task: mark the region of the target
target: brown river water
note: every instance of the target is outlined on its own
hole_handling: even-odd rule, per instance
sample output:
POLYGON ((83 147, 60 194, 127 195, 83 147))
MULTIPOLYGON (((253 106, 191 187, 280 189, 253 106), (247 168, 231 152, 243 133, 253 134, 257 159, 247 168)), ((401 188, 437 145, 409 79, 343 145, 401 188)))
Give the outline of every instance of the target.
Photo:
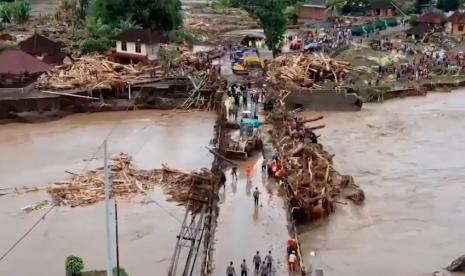
POLYGON ((353 175, 357 183, 364 189, 367 198, 363 206, 339 205, 336 214, 326 220, 304 228, 301 237, 305 261, 316 269, 323 269, 325 276, 393 275, 400 276, 430 275, 448 265, 455 258, 465 253, 465 115, 465 91, 457 91, 447 94, 434 93, 422 98, 412 98, 393 100, 380 104, 366 105, 361 112, 324 114, 327 127, 320 131, 322 141, 330 152, 336 153, 335 164, 341 172, 353 175), (316 253, 314 257, 310 255, 311 250, 316 253))
MULTIPOLYGON (((109 136, 109 154, 124 152, 133 156, 138 167, 146 169, 158 167, 163 163, 183 169, 210 168, 213 156, 204 148, 213 136, 213 126, 216 118, 214 113, 180 113, 156 111, 135 111, 110 113, 78 114, 52 122, 32 125, 24 124, 0 125, 0 188, 27 186, 32 187, 43 187, 54 181, 63 180, 70 176, 65 171, 80 172, 105 137, 109 136)), ((104 204, 100 203, 93 206, 73 209, 65 207, 55 208, 40 225, 15 248, 0 264, 0 276, 21 276, 28 275, 47 276, 64 275, 64 259, 71 254, 83 257, 87 270, 100 269, 106 269, 104 204)), ((167 201, 161 190, 157 189, 148 195, 118 200, 121 265, 132 275, 166 275, 171 257, 185 209, 167 201)), ((47 210, 38 210, 27 214, 21 211, 22 207, 50 198, 44 191, 17 196, 9 195, 0 196, 0 219, 1 223, 0 250, 2 254, 15 241, 47 210)), ((101 150, 88 168, 103 166, 101 150)))
MULTIPOLYGON (((366 105, 361 112, 327 113, 324 121, 328 127, 319 131, 328 150, 336 154, 335 163, 341 172, 353 175, 357 183, 365 190, 367 198, 364 206, 340 205, 335 214, 328 219, 303 228, 301 236, 305 261, 316 269, 323 269, 325 276, 395 275, 400 276, 429 275, 465 252, 465 197, 465 186, 461 184, 465 176, 465 110, 465 91, 448 94, 431 94, 424 98, 411 98, 390 101, 382 104, 366 105), (317 256, 311 256, 310 251, 315 251, 317 256)), ((0 187, 31 186, 45 186, 50 182, 68 177, 64 170, 80 171, 94 151, 111 130, 108 147, 111 153, 126 152, 134 156, 136 164, 142 168, 159 167, 163 162, 182 168, 211 167, 212 156, 203 148, 212 137, 215 115, 207 113, 180 114, 171 112, 140 111, 128 112, 74 115, 54 122, 33 125, 15 124, 0 126, 0 187)), ((105 236, 103 203, 89 207, 72 209, 61 207, 53 211, 0 265, 0 275, 16 276, 31 275, 46 276, 63 274, 66 255, 74 254, 83 257, 87 269, 105 269, 105 236)), ((131 275, 166 275, 168 266, 184 210, 165 200, 161 190, 156 190, 146 198, 140 197, 119 200, 121 262, 131 275)), ((49 197, 44 193, 32 193, 24 196, 0 196, 0 217, 2 232, 0 239, 0 252, 6 250, 46 209, 27 214, 20 212, 20 208, 49 197)), ((235 236, 237 245, 228 240, 222 241, 232 249, 242 247, 235 261, 252 250, 246 237, 235 236)), ((264 204, 258 212, 271 220, 280 219, 267 213, 277 206, 264 204)), ((223 205, 236 197, 236 189, 228 184, 226 191, 228 195, 223 205)), ((101 151, 89 167, 102 166, 101 151)), ((239 215, 233 204, 221 214, 239 215)), ((225 259, 218 268, 220 272, 230 257, 225 250, 225 259)), ((279 253, 280 247, 271 245, 263 245, 262 251, 268 247, 279 253)), ((237 194, 245 194, 247 189, 239 185, 237 194)), ((273 226, 265 221, 256 225, 266 228, 273 226)), ((246 199, 232 202, 251 205, 246 199)), ((251 211, 244 215, 253 219, 251 211)))

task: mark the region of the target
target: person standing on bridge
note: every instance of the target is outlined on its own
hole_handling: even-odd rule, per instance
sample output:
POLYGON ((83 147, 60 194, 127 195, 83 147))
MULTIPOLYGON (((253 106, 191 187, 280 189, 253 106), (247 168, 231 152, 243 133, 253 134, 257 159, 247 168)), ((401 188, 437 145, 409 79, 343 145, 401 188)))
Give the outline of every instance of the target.
POLYGON ((257 251, 253 258, 253 262, 255 266, 255 270, 256 274, 258 274, 260 269, 261 260, 261 256, 259 255, 259 251, 257 251))
POLYGON ((237 167, 234 166, 231 171, 231 176, 233 181, 237 181, 237 167))
POLYGON ((253 168, 249 165, 248 165, 245 170, 247 178, 247 184, 251 183, 253 174, 253 168))
POLYGON ((244 258, 243 261, 241 264, 241 276, 247 276, 247 272, 248 268, 247 267, 246 261, 244 258))
POLYGON ((254 203, 255 207, 258 207, 259 199, 260 191, 259 193, 257 186, 253 194, 254 199, 254 203))
POLYGON ((260 268, 260 272, 261 276, 268 276, 268 269, 266 264, 265 261, 263 261, 261 266, 260 268))
POLYGON ((233 262, 230 262, 230 266, 227 267, 226 274, 228 276, 236 276, 235 269, 233 265, 233 262))
POLYGON ((289 269, 290 271, 294 271, 295 273, 296 267, 296 263, 297 259, 296 252, 294 251, 292 251, 290 255, 289 253, 288 265, 289 263, 289 269))
POLYGON ((271 251, 270 250, 268 254, 265 258, 267 268, 268 272, 270 272, 271 274, 272 266, 273 259, 271 255, 271 251))

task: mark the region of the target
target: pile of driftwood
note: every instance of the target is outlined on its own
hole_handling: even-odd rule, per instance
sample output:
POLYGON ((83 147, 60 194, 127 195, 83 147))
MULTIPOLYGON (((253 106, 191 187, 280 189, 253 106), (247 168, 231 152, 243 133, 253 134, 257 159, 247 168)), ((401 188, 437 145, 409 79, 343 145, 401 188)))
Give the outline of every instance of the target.
POLYGON ((186 52, 181 55, 180 68, 183 72, 202 71, 212 71, 212 73, 216 73, 214 71, 215 69, 213 65, 213 61, 222 57, 225 53, 224 49, 220 48, 215 48, 208 51, 201 51, 194 53, 190 52, 186 52))
MULTIPOLYGON (((168 199, 184 205, 191 201, 191 208, 198 208, 205 199, 204 191, 210 187, 215 179, 214 175, 207 169, 203 169, 199 172, 192 172, 173 169, 164 164, 162 169, 148 170, 137 170, 132 164, 132 158, 124 154, 119 154, 112 158, 111 171, 111 188, 113 196, 125 196, 139 194, 144 194, 152 189, 157 185, 161 187, 172 198, 168 199)), ((98 168, 82 174, 74 174, 72 178, 66 181, 55 182, 53 186, 47 188, 47 190, 59 204, 75 207, 94 204, 105 199, 104 180, 104 168, 98 168)))
POLYGON ((324 127, 324 125, 314 126, 309 126, 305 124, 320 120, 324 117, 310 118, 299 118, 294 114, 281 110, 267 118, 274 123, 278 130, 275 135, 275 145, 279 154, 281 165, 288 184, 287 189, 288 194, 292 208, 294 217, 298 219, 303 218, 317 219, 324 215, 328 215, 334 211, 335 203, 347 204, 348 203, 337 201, 343 197, 351 200, 357 203, 361 203, 365 197, 363 191, 355 184, 352 176, 342 175, 334 168, 332 161, 333 156, 324 150, 322 145, 318 143, 318 136, 312 131, 324 127))
POLYGON ((333 59, 321 53, 305 54, 295 54, 283 55, 273 60, 270 65, 268 73, 268 78, 273 85, 277 85, 283 87, 319 87, 319 83, 325 82, 327 80, 334 81, 337 85, 350 71, 350 63, 333 59))
POLYGON ((104 56, 97 55, 85 57, 76 61, 72 64, 63 65, 55 68, 45 73, 39 77, 37 84, 37 88, 42 90, 51 89, 57 90, 64 89, 110 89, 124 85, 127 83, 133 83, 149 79, 154 70, 154 66, 130 65, 124 65, 107 60, 104 56))

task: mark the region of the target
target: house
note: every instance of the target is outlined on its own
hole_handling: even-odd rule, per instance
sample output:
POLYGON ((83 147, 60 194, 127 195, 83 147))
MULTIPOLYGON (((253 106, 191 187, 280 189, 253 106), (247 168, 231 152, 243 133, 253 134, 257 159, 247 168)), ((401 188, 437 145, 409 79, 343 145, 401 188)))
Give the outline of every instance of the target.
POLYGON ((119 34, 116 38, 116 52, 112 53, 112 56, 115 61, 125 63, 134 63, 141 62, 145 63, 157 59, 158 53, 160 46, 167 43, 169 39, 162 31, 153 29, 131 29, 119 34))
POLYGON ((18 44, 21 50, 29 54, 34 56, 39 59, 52 65, 70 64, 73 60, 70 55, 62 51, 62 49, 65 46, 60 42, 56 42, 36 33, 30 37, 23 41, 18 44))
POLYGON ((461 11, 455 11, 448 19, 447 26, 446 28, 451 34, 456 35, 464 35, 465 33, 465 12, 461 11))
POLYGON ((446 18, 445 17, 442 13, 433 11, 429 11, 431 12, 424 13, 417 21, 418 25, 423 25, 421 24, 428 25, 438 27, 442 27, 444 26, 446 22, 446 18))
POLYGON ((0 87, 24 87, 36 81, 39 75, 51 69, 52 66, 19 49, 8 49, 0 52, 0 87))
POLYGON ((327 1, 325 0, 307 0, 307 2, 300 7, 298 13, 299 21, 327 21, 328 17, 329 17, 327 7, 327 1))
POLYGON ((433 32, 437 32, 442 30, 443 28, 432 25, 424 24, 420 24, 415 26, 405 31, 406 35, 415 39, 423 38, 426 34, 433 32))
POLYGON ((385 17, 392 16, 396 15, 396 10, 394 6, 392 5, 391 1, 383 0, 374 0, 369 4, 368 9, 370 15, 373 16, 378 16, 385 17))

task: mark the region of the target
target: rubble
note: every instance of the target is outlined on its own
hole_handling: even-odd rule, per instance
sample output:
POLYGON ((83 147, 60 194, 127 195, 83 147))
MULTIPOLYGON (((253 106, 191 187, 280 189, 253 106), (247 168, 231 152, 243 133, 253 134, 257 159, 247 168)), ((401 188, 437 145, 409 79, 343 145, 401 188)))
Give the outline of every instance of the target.
POLYGON ((65 89, 111 89, 125 84, 149 80, 155 68, 149 65, 147 66, 138 65, 134 66, 130 65, 124 65, 107 60, 104 56, 98 55, 85 57, 77 60, 72 64, 64 65, 55 68, 45 73, 39 77, 37 84, 37 88, 41 90, 52 89, 58 90, 65 89))
MULTIPOLYGON (((146 170, 140 170, 134 167, 132 163, 132 158, 126 154, 120 153, 112 158, 111 170, 112 192, 112 196, 127 196, 139 194, 144 194, 158 185, 171 197, 168 201, 175 201, 182 205, 186 205, 189 201, 198 202, 189 206, 195 210, 199 207, 204 199, 202 195, 202 189, 207 189, 215 179, 214 175, 207 169, 203 169, 198 172, 193 172, 177 170, 164 165, 162 169, 146 170)), ((82 174, 74 174, 72 178, 68 180, 57 182, 52 186, 46 189, 59 204, 74 207, 92 205, 105 199, 104 182, 104 168, 98 168, 82 174)))
POLYGON ((275 125, 276 132, 274 136, 275 146, 279 154, 283 170, 288 186, 289 195, 291 206, 294 211, 294 216, 300 215, 312 219, 318 219, 321 215, 321 211, 325 216, 333 213, 335 208, 334 204, 337 203, 347 204, 337 200, 342 197, 351 200, 358 204, 364 201, 365 197, 364 192, 355 183, 351 176, 341 174, 334 168, 332 160, 333 156, 324 150, 323 146, 316 141, 318 137, 312 132, 316 129, 324 127, 324 125, 310 127, 304 124, 320 120, 324 117, 310 118, 297 118, 296 113, 286 111, 284 107, 280 110, 271 114, 267 119, 275 125))
POLYGON ((208 16, 192 15, 185 20, 184 27, 189 32, 195 34, 203 40, 213 44, 219 44, 228 42, 232 42, 241 36, 230 32, 260 28, 260 24, 246 13, 242 14, 208 14, 208 16))
POLYGON ((337 85, 350 71, 350 63, 329 58, 329 57, 321 53, 305 54, 295 54, 283 55, 274 59, 270 65, 268 73, 268 80, 274 85, 285 87, 291 85, 295 87, 318 87, 318 84, 328 80, 334 81, 337 85))

